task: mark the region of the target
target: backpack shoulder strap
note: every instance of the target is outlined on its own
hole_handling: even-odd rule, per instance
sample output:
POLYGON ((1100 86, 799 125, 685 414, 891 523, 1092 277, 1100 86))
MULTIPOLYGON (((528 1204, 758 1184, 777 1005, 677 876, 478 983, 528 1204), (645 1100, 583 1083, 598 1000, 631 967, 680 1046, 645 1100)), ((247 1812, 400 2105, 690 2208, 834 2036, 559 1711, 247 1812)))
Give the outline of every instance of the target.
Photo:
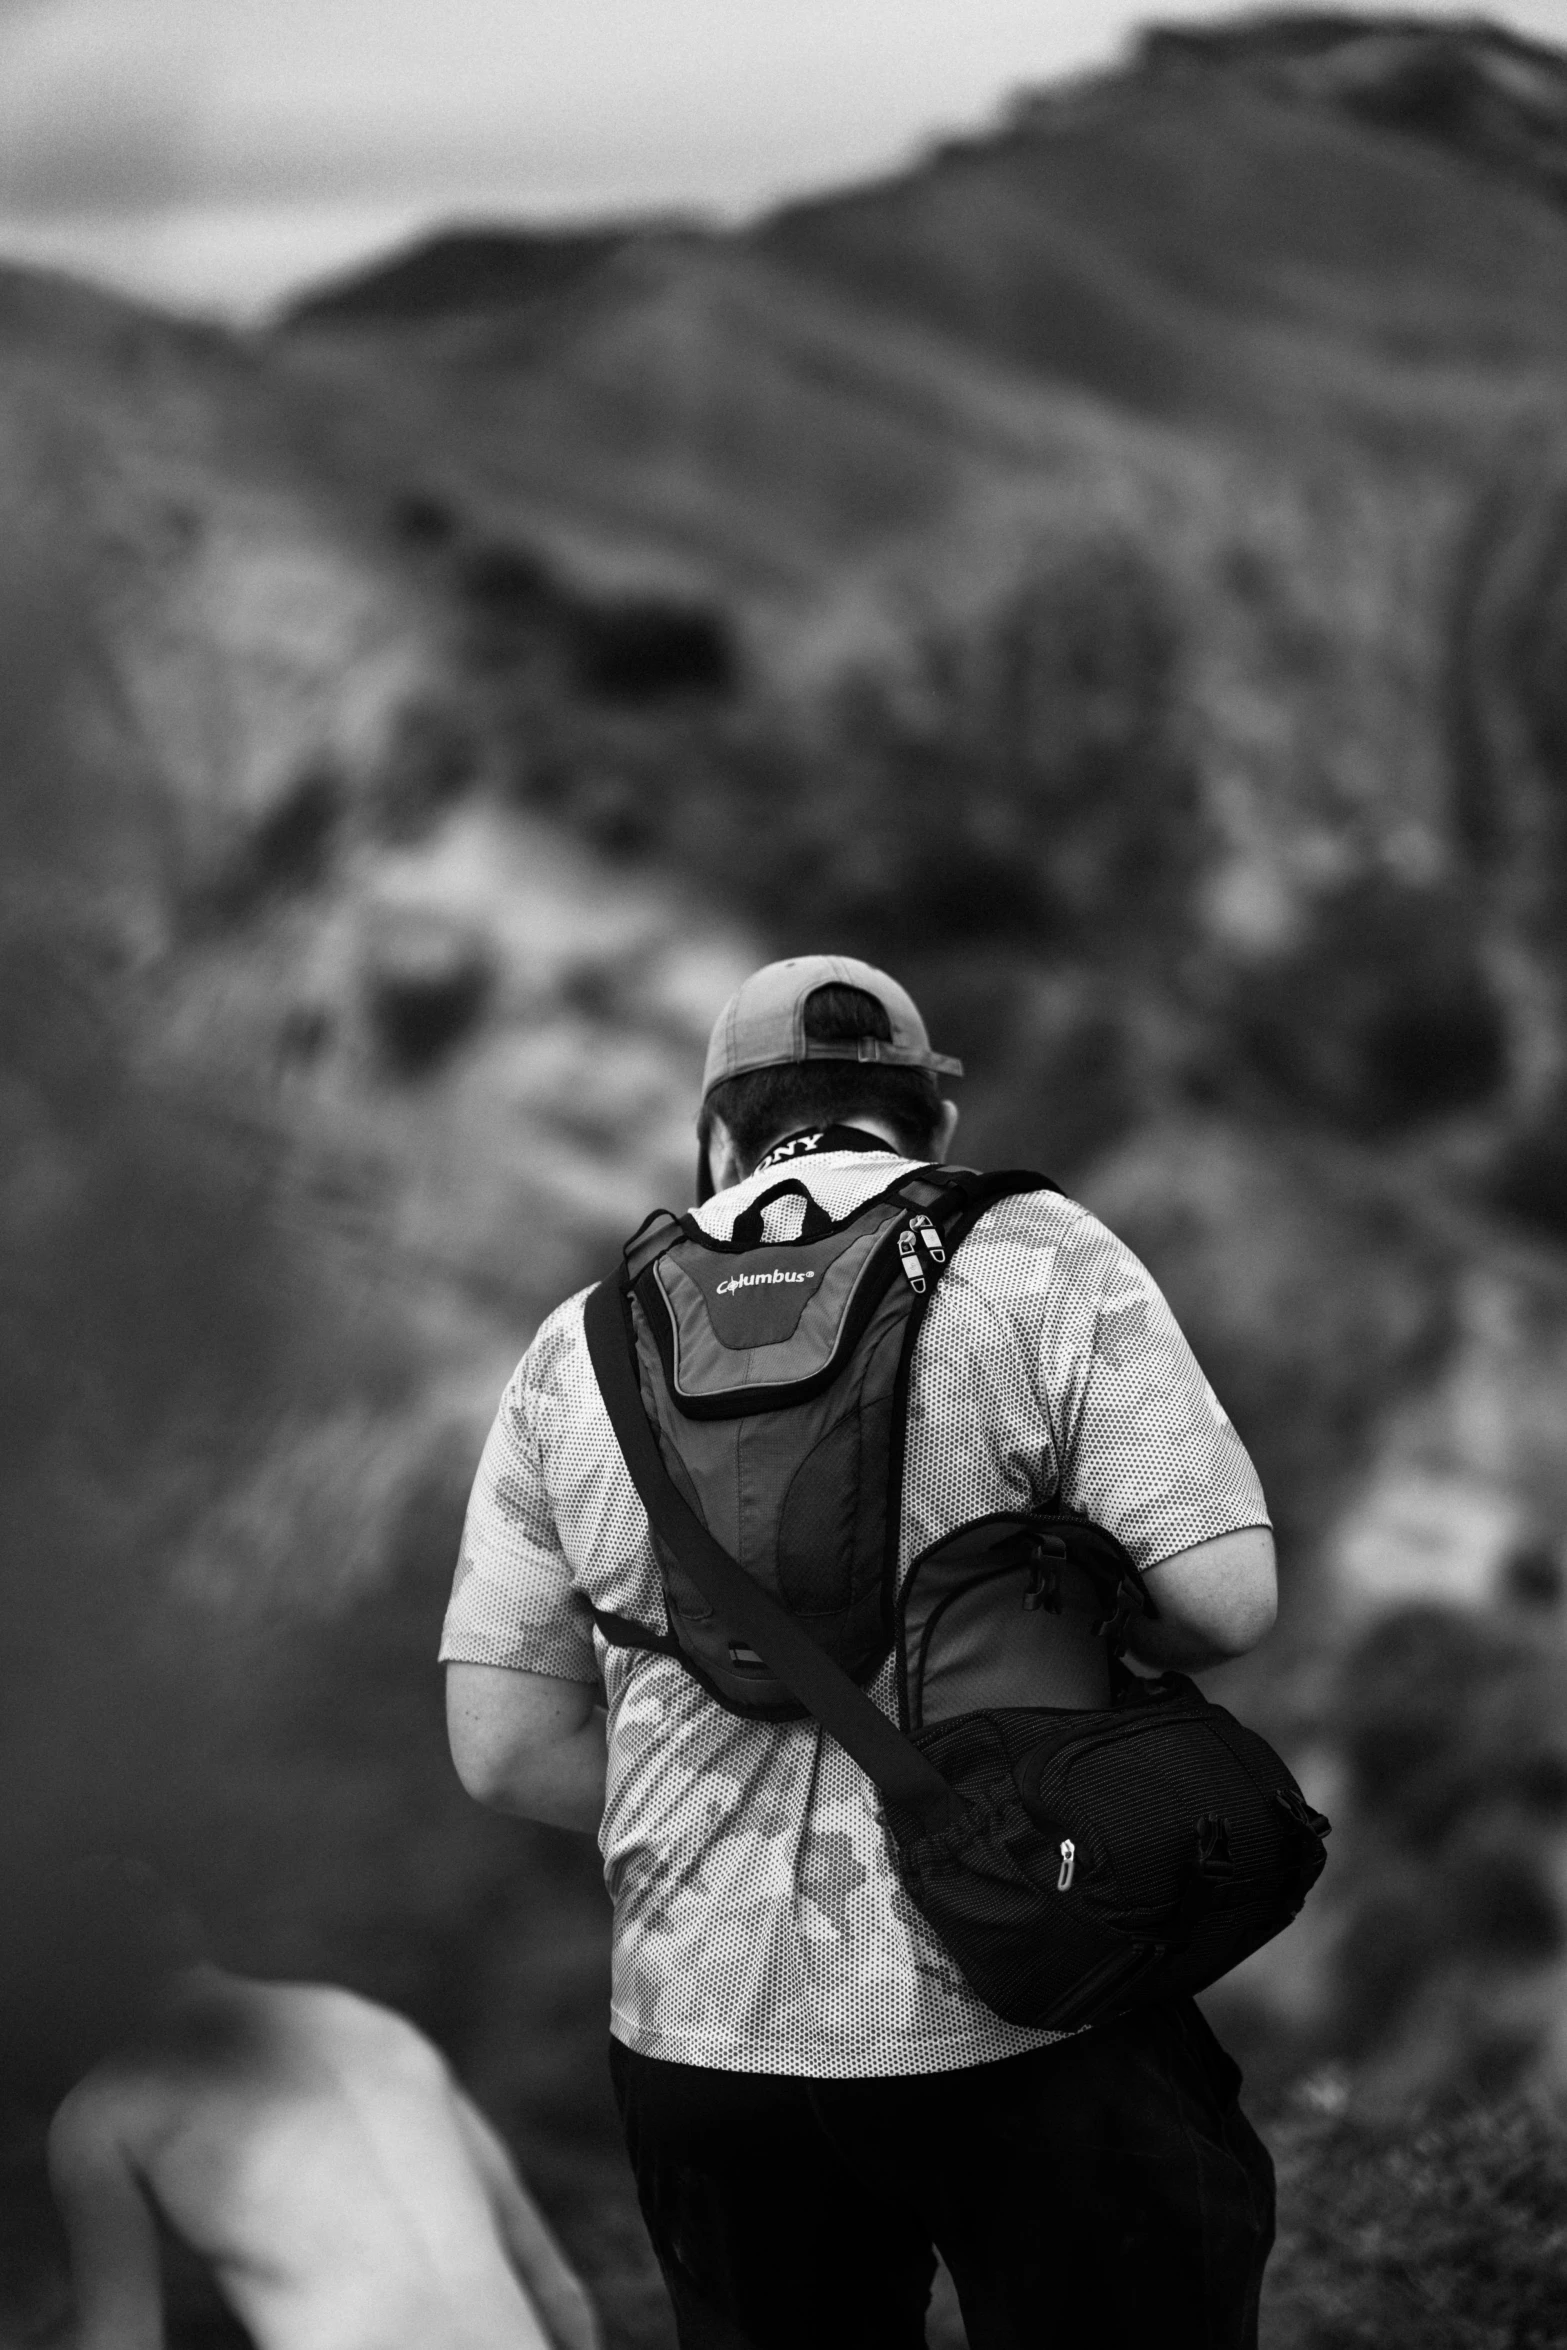
POLYGON ((1003 1198, 1035 1192, 1051 1192, 1061 1195, 1061 1188, 1053 1179, 1033 1171, 1015 1170, 983 1173, 966 1167, 932 1164, 920 1167, 892 1187, 893 1195, 907 1200, 912 1205, 933 1211, 940 1207, 944 1220, 972 1220, 1003 1198))
POLYGON ((984 1174, 965 1168, 932 1163, 894 1182, 882 1197, 900 1201, 913 1210, 900 1246, 917 1295, 924 1296, 926 1281, 923 1269, 915 1270, 920 1251, 928 1259, 930 1275, 939 1275, 985 1211, 1002 1198, 1039 1191, 1060 1191, 1051 1179, 1026 1170, 984 1174))
POLYGON ((651 1211, 624 1245, 622 1255, 628 1280, 634 1281, 661 1255, 686 1235, 692 1219, 675 1217, 672 1211, 660 1208, 651 1211))
POLYGON ((669 1478, 642 1400, 623 1285, 603 1283, 588 1297, 584 1316, 585 1338, 604 1404, 634 1484, 656 1532, 729 1628, 744 1638, 794 1696, 843 1746, 889 1800, 935 1820, 950 1815, 958 1801, 942 1775, 712 1536, 669 1478))

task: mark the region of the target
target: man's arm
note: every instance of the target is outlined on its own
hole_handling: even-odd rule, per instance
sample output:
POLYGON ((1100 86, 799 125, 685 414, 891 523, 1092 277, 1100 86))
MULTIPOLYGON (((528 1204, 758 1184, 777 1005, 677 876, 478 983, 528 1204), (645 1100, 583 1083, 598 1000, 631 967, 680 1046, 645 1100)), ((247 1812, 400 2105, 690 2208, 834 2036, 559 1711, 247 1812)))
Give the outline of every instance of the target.
POLYGON ((604 1808, 607 1735, 594 1684, 483 1664, 451 1662, 446 1669, 448 1735, 454 1763, 465 1789, 481 1803, 550 1824, 596 1834, 604 1808))
POLYGON ((515 2272, 538 2307, 556 2350, 603 2350, 601 2331, 589 2295, 521 2182, 502 2142, 468 2097, 453 2088, 461 2131, 483 2182, 496 2224, 515 2272))
POLYGON ((1257 1645, 1273 1626, 1278 1606, 1272 1533, 1264 1526, 1222 1534, 1163 1560, 1144 1571, 1149 1595, 1159 1612, 1157 1621, 1135 1620, 1127 1645, 1137 1660, 1161 1669, 1199 1670, 1241 1656, 1257 1645))
POLYGON ((77 2317, 76 2350, 164 2350, 165 2340, 157 2237, 153 2215, 128 2159, 97 2099, 79 2090, 63 2104, 50 2129, 48 2151, 50 2179, 68 2238, 77 2317))

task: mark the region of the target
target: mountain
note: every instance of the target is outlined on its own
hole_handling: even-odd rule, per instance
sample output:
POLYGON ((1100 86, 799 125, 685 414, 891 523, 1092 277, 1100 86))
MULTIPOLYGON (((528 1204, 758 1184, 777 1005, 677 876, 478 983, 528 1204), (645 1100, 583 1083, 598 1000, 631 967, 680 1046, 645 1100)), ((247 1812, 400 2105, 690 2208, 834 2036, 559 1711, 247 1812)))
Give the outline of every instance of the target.
MULTIPOLYGON (((1148 723, 1163 730, 1160 771, 1197 774, 1208 876, 1199 929, 1220 959, 1291 952, 1324 924, 1354 926, 1357 892, 1398 903, 1396 1004, 1420 966, 1468 1039, 1425 1055, 1453 1093, 1501 1081, 1529 1134, 1556 1115, 1562 1028, 1553 871, 1524 845, 1552 829, 1553 699, 1534 617, 1557 597, 1567 230, 1551 159, 1562 151, 1562 58, 1492 29, 1312 14, 1150 34, 1123 72, 1018 100, 994 134, 949 145, 880 184, 791 207, 742 233, 631 239, 566 287, 476 309, 454 271, 448 300, 400 317, 375 271, 352 324, 305 310, 283 323, 267 356, 317 464, 371 527, 403 536, 426 582, 457 602, 482 660, 579 664, 586 596, 699 653, 713 679, 750 675, 746 711, 771 692, 818 697, 831 678, 943 645, 946 663, 984 667, 986 614, 1034 637, 1042 693, 1125 698, 1123 759, 1148 723), (1485 979, 1437 976, 1458 952, 1451 904, 1484 901, 1485 979), (1066 656, 1108 674, 1053 676, 1037 641, 1069 612, 1103 640, 1066 656)), ((657 834, 707 785, 657 783, 606 718, 589 820, 657 834)), ((696 858, 733 859, 768 814, 732 787, 688 826, 696 858)), ((977 846, 971 887, 1017 898, 1017 858, 977 846)), ((988 786, 1002 834, 1034 785, 1020 772, 988 786)), ((953 865, 938 858, 936 928, 952 929, 953 865)), ((828 900, 853 924, 873 911, 851 888, 828 900)), ((877 754, 967 759, 940 741, 877 754)), ((739 753, 728 737, 703 753, 731 776, 739 753)), ((957 689, 980 705, 1001 683, 972 676, 957 689)), ((1404 1099, 1386 1073, 1346 1083, 1404 1099)), ((866 864, 868 817, 844 864, 866 864)), ((930 894, 905 871, 905 912, 930 894)))
POLYGON ((414 243, 406 252, 306 296, 291 306, 293 323, 393 322, 427 316, 514 305, 558 294, 589 279, 613 255, 658 233, 646 223, 622 227, 537 233, 502 229, 450 230, 414 243))
MULTIPOLYGON (((702 1035, 739 971, 768 952, 830 942, 892 963, 966 1062, 963 1141, 980 1163, 1046 1165, 1143 1249, 1264 1469, 1287 1558, 1286 1626, 1247 1697, 1325 1775, 1343 1762, 1323 1665, 1378 1606, 1438 1586, 1515 1625, 1567 1559, 1567 725, 1558 654, 1567 613, 1567 213, 1561 198, 1563 58, 1482 25, 1278 16, 1149 35, 1121 71, 1017 100, 993 131, 731 233, 654 222, 562 232, 456 230, 312 297, 263 334, 224 335, 25 270, 0 272, 0 956, 6 1067, 0 1273, 17 1332, 0 1359, 17 1445, 0 1485, 26 1680, 7 1755, 44 1821, 88 1815, 105 1784, 271 1966, 347 1973, 493 2052, 522 1919, 501 1898, 514 1854, 432 1791, 428 1660, 473 1457, 508 1364, 552 1301, 598 1273, 654 1200, 685 1201, 702 1035)), ((1282 1975, 1254 1992, 1276 2020, 1295 1996, 1282 1975)), ((1299 2000, 1332 2006, 1320 1950, 1299 2000)))
MULTIPOLYGON (((1385 1192, 1424 1230, 1460 1205, 1482 1254, 1518 1228, 1557 1246, 1567 1151, 1560 727, 1552 622, 1565 594, 1563 59, 1488 28, 1310 15, 1149 34, 1122 71, 1016 100, 994 132, 728 234, 654 222, 558 233, 455 231, 302 303, 268 335, 234 339, 23 271, 0 283, 0 405, 27 527, 15 574, 20 709, 66 702, 29 821, 155 983, 157 1033, 212 1065, 262 1069, 301 1169, 345 1155, 430 1300, 544 1300, 611 1238, 658 1165, 679 1182, 681 1111, 659 1105, 726 976, 762 941, 829 931, 910 967, 971 1059, 974 1148, 1045 1155, 1076 1177, 1139 1187, 1123 1154, 1181 1121, 1174 1158, 1251 1201, 1279 1118, 1323 1149, 1349 1235, 1385 1192)), ((1407 1330, 1427 1329, 1431 1273, 1411 1238, 1407 1330)), ((1367 1437, 1333 1471, 1353 1484, 1382 1419, 1365 1398, 1367 1437)), ((1390 1394, 1415 1377, 1391 1334, 1390 1394)), ((1226 1332, 1246 1381, 1275 1378, 1226 1332)))
MULTIPOLYGON (((284 322, 297 362, 341 378, 359 413, 388 347, 401 358, 382 410, 390 433, 427 438, 426 396, 460 423, 446 475, 554 530, 590 532, 716 568, 731 586, 794 577, 809 597, 842 562, 1052 471, 1081 402, 1228 438, 1387 418, 1468 440, 1506 417, 1519 375, 1563 359, 1564 234, 1550 158, 1560 152, 1560 61, 1496 33, 1289 17, 1214 33, 1152 33, 1127 72, 1018 101, 998 133, 948 146, 884 183, 795 206, 742 235, 631 240, 560 290, 474 310, 458 255, 443 240, 284 322), (382 331, 326 335, 345 302, 361 302, 382 331), (414 320, 397 315, 396 290, 416 264, 426 293, 414 320), (1463 101, 1419 107, 1411 93, 1444 75, 1463 101)), ((513 246, 525 277, 535 239, 513 246)))
POLYGON ((1009 360, 1159 409, 1181 399, 1180 345, 1198 329, 1297 318, 1315 328, 1343 326, 1343 295, 1358 280, 1385 299, 1398 280, 1405 321, 1383 315, 1389 340, 1408 332, 1424 296, 1432 348, 1458 352, 1510 323, 1527 347, 1557 348, 1557 324, 1517 313, 1558 284, 1560 249, 1534 207, 1509 201, 1515 192, 1562 202, 1567 192, 1567 91, 1560 54, 1485 26, 1435 27, 1418 19, 1304 14, 1146 33, 1129 71, 1016 98, 1000 131, 949 145, 881 185, 801 203, 738 237, 645 228, 571 235, 445 234, 293 307, 287 325, 468 315, 478 308, 523 307, 576 287, 629 247, 685 255, 697 271, 713 249, 766 258, 1009 360))
POLYGON ((1368 20, 1339 11, 1264 16, 1226 27, 1155 28, 1143 40, 1142 59, 1151 70, 1178 75, 1232 76, 1238 71, 1264 88, 1355 116, 1478 163, 1560 203, 1567 200, 1567 72, 1561 52, 1478 19, 1443 27, 1413 13, 1368 20))

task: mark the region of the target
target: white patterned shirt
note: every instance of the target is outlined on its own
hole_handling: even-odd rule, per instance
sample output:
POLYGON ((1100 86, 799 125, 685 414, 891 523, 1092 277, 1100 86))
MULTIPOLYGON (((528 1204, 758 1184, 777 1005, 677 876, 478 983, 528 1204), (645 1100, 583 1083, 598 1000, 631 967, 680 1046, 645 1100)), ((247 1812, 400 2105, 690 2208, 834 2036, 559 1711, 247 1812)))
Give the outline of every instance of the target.
MULTIPOLYGON (((440 1656, 603 1685, 608 1707, 608 1786, 600 1843, 614 1914, 611 2032, 646 2056, 745 2072, 848 2078, 933 2072, 1000 2059, 1060 2036, 1004 2023, 970 1991, 901 1889, 887 1855, 874 1786, 814 1720, 773 1723, 729 1714, 669 1655, 609 1645, 593 1626, 590 1607, 662 1628, 667 1623, 646 1520, 600 1398, 583 1333, 584 1291, 547 1318, 507 1387, 475 1478, 440 1656)), ((1216 1535, 1269 1522, 1255 1470, 1148 1272, 1087 1210, 1054 1192, 1009 1197, 984 1213, 938 1283, 917 1341, 910 1385, 899 1568, 970 1517, 1058 1501, 1110 1530, 1142 1569, 1216 1535)), ((888 1150, 792 1159, 787 1171, 839 1220, 912 1166, 888 1150)), ((704 1229, 726 1239, 739 1213, 780 1178, 768 1168, 698 1210, 704 1229)), ((892 1659, 868 1687, 873 1700, 897 1718, 892 1659)))

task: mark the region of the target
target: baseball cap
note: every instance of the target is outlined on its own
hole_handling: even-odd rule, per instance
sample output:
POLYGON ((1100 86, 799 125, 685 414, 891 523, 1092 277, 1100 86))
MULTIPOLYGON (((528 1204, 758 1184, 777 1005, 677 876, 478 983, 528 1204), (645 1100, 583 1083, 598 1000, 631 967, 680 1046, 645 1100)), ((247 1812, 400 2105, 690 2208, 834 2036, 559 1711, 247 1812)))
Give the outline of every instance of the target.
POLYGON ((933 1052, 923 1020, 910 994, 886 973, 853 957, 814 955, 775 961, 750 975, 725 1005, 711 1032, 702 1088, 703 1100, 717 1084, 748 1071, 806 1060, 848 1060, 917 1069, 950 1076, 964 1074, 960 1060, 933 1052), (891 1037, 822 1041, 806 1036, 804 1025, 806 1001, 817 989, 835 984, 856 988, 875 998, 886 1012, 891 1037))

